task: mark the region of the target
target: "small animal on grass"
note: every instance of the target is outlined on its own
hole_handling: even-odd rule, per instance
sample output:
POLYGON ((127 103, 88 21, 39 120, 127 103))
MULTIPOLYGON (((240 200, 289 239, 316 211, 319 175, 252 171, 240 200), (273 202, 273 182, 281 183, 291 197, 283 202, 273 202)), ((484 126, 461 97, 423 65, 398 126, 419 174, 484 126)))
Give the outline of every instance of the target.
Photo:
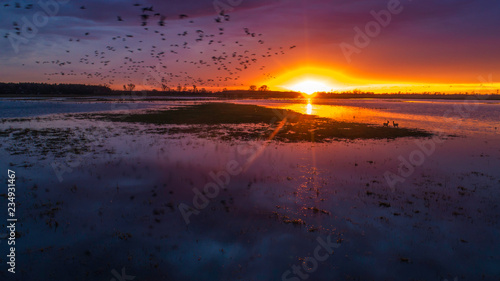
POLYGON ((399 124, 394 122, 393 120, 393 125, 396 129, 396 127, 399 128, 399 124))
POLYGON ((384 128, 385 127, 388 127, 389 125, 389 121, 385 122, 387 123, 383 123, 384 128))

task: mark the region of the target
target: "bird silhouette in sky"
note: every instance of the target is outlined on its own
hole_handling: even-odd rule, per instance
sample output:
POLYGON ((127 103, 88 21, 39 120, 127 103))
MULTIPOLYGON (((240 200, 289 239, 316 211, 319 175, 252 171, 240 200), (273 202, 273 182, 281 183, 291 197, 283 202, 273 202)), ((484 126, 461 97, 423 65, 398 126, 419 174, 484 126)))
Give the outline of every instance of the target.
MULTIPOLYGON (((242 27, 235 23, 227 24, 232 18, 226 11, 220 11, 214 21, 207 22, 200 19, 201 23, 194 17, 183 24, 173 24, 177 21, 189 18, 188 14, 182 13, 175 20, 175 14, 171 17, 166 10, 155 11, 154 6, 144 6, 136 2, 132 7, 137 13, 137 22, 121 16, 116 16, 116 21, 121 22, 127 21, 127 25, 110 35, 103 31, 93 31, 92 38, 89 31, 83 32, 84 36, 77 36, 66 37, 68 45, 57 58, 36 60, 35 65, 46 66, 44 74, 48 80, 63 76, 67 76, 86 79, 91 83, 97 83, 110 86, 123 81, 130 83, 148 76, 152 72, 161 73, 160 81, 150 81, 153 87, 158 87, 160 84, 185 87, 196 85, 200 87, 218 87, 230 85, 243 85, 239 81, 245 71, 263 72, 270 57, 285 55, 288 50, 296 49, 297 45, 287 46, 277 46, 265 40, 264 35, 253 30, 249 27, 242 27), (95 43, 96 49, 91 52, 81 50, 82 41, 101 39, 102 45, 95 43), (143 27, 141 32, 135 31, 133 24, 143 27), (148 25, 151 20, 156 20, 155 24, 148 25), (203 73, 198 69, 207 69, 203 73)), ((79 6, 83 13, 93 13, 97 7, 79 6)), ((22 33, 19 22, 13 22, 12 27, 17 34, 22 33)), ((268 73, 261 73, 267 79, 276 78, 268 73)), ((3 9, 18 8, 5 3, 3 9)), ((10 32, 2 36, 8 40, 10 32)))

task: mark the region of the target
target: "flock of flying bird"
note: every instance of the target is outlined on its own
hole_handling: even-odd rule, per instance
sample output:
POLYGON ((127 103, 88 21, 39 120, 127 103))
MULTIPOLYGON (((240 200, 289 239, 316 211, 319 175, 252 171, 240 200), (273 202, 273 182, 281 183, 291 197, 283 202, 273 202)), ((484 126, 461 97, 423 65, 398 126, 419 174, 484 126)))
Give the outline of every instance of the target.
MULTIPOLYGON (((248 70, 261 72, 268 79, 276 78, 265 72, 265 64, 269 62, 268 58, 283 55, 297 46, 278 47, 267 44, 262 33, 254 32, 248 28, 236 27, 225 23, 231 21, 231 16, 222 10, 213 20, 211 24, 204 24, 202 29, 197 28, 195 21, 185 14, 178 15, 175 21, 167 22, 167 16, 155 10, 153 6, 133 4, 133 9, 137 9, 138 17, 130 19, 119 15, 115 15, 118 28, 124 22, 130 21, 135 26, 124 25, 132 31, 110 37, 106 46, 83 55, 75 61, 72 52, 82 51, 75 44, 98 38, 93 36, 94 32, 103 33, 97 29, 76 34, 60 45, 67 58, 38 60, 34 63, 41 65, 52 65, 57 70, 44 73, 49 81, 59 80, 63 77, 74 76, 80 81, 84 78, 91 84, 99 84, 113 87, 125 83, 138 83, 144 86, 167 89, 182 88, 218 88, 245 85, 239 81, 242 72, 248 70), (79 71, 70 68, 76 65, 85 70, 79 71), (174 29, 179 30, 179 22, 183 31, 170 33, 174 29), (197 70, 206 67, 208 71, 197 70)), ((3 8, 22 9, 21 3, 8 4, 3 4, 3 8)), ((21 36, 20 23, 13 22, 14 32, 21 36)), ((85 13, 93 8, 81 5, 80 12, 85 13)), ((33 4, 27 4, 24 9, 33 9, 33 4)), ((4 37, 8 40, 9 32, 4 37)))

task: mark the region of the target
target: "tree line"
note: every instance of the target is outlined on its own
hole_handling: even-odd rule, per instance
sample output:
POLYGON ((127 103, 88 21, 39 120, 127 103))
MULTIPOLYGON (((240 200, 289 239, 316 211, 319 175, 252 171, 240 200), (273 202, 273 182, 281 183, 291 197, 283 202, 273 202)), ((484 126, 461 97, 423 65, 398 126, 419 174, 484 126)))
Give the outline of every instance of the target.
POLYGON ((0 83, 0 95, 11 95, 15 96, 22 95, 62 95, 60 94, 69 95, 102 95, 109 94, 113 92, 109 87, 97 85, 71 84, 58 84, 36 83, 0 83))

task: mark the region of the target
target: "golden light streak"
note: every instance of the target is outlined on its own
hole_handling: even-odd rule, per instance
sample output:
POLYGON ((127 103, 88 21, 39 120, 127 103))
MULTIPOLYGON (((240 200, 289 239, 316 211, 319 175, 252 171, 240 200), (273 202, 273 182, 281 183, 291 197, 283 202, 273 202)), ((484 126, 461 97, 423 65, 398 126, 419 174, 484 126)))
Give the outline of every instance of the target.
POLYGON ((356 90, 363 92, 386 93, 444 93, 448 94, 455 93, 464 93, 496 94, 500 88, 500 83, 486 79, 477 79, 477 83, 430 83, 406 81, 382 80, 372 80, 364 78, 354 78, 340 71, 326 68, 314 67, 309 66, 295 69, 281 74, 271 81, 265 83, 272 88, 278 90, 286 90, 299 91, 308 94, 315 91, 338 92, 348 92, 356 90), (487 80, 486 84, 483 80, 487 80))
POLYGON ((309 115, 311 115, 313 111, 313 107, 311 103, 311 101, 312 100, 308 99, 308 103, 306 107, 306 113, 309 115))

